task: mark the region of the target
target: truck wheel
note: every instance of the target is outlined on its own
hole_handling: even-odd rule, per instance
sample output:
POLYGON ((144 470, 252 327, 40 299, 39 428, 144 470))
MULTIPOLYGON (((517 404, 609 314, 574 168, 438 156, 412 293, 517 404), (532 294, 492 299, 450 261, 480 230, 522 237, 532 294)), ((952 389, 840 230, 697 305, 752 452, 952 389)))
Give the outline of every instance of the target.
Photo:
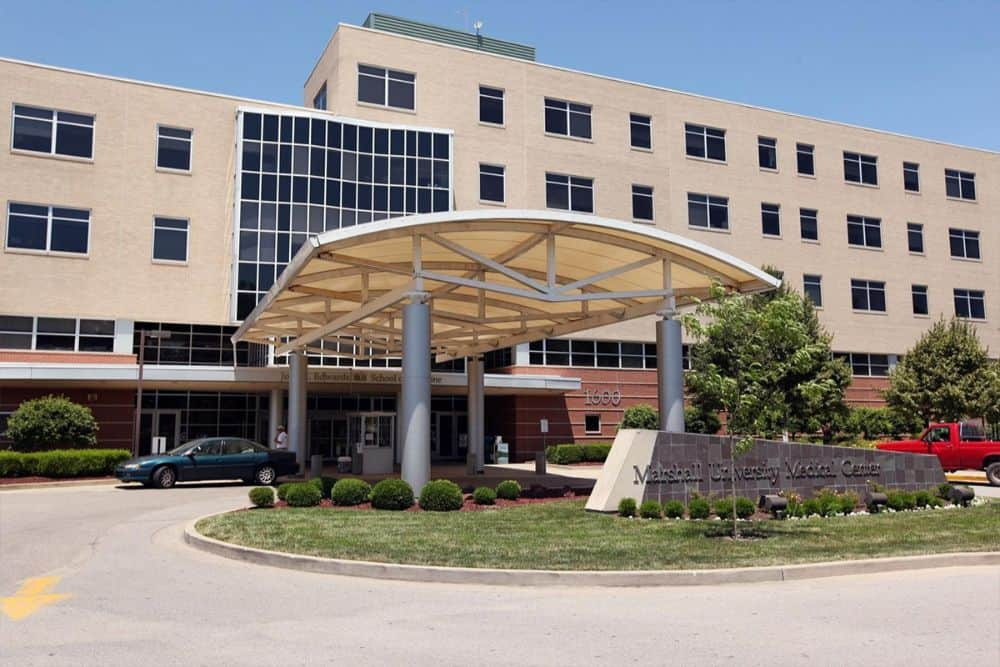
POLYGON ((1000 486, 1000 462, 994 462, 986 467, 986 475, 990 484, 994 486, 1000 486))

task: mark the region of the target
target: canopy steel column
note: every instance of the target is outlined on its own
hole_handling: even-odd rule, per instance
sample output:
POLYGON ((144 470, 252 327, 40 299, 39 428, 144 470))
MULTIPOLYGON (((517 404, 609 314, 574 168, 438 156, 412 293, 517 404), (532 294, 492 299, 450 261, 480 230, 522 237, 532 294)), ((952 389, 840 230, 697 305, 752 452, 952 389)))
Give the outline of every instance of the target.
POLYGON ((403 307, 402 340, 402 361, 400 414, 403 443, 401 474, 403 480, 410 484, 415 494, 419 494, 424 485, 429 481, 430 465, 431 341, 430 311, 426 293, 415 293, 410 295, 410 302, 403 307))
POLYGON ((684 411, 681 322, 666 316, 656 322, 658 400, 660 431, 685 432, 684 411))
POLYGON ((307 373, 308 363, 305 353, 299 349, 288 353, 289 373, 288 416, 287 432, 289 449, 295 452, 302 475, 307 471, 308 459, 306 448, 306 427, 307 373))
POLYGON ((285 425, 284 414, 284 390, 280 389, 272 389, 270 393, 269 406, 268 437, 268 441, 264 444, 268 447, 274 447, 277 434, 277 429, 279 425, 285 425))
POLYGON ((475 456, 475 472, 480 473, 484 471, 485 447, 484 443, 485 433, 484 420, 485 416, 484 403, 484 369, 482 356, 476 355, 467 359, 466 365, 468 388, 468 437, 469 441, 468 454, 475 456))

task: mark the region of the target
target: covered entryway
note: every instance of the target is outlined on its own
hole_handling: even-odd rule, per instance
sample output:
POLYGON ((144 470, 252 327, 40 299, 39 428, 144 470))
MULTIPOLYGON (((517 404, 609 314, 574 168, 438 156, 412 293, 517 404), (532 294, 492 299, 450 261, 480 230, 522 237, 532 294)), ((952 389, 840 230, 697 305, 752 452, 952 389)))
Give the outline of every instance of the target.
POLYGON ((659 404, 663 430, 684 430, 680 321, 674 317, 678 308, 708 297, 713 283, 734 291, 751 292, 772 289, 780 282, 759 269, 701 243, 653 227, 592 216, 548 211, 460 211, 394 219, 328 232, 310 239, 234 335, 233 342, 245 340, 274 345, 276 356, 287 356, 289 365, 289 433, 291 446, 304 458, 306 435, 306 353, 377 359, 402 356, 398 426, 402 447, 402 476, 418 491, 428 479, 431 456, 431 360, 467 358, 469 454, 480 469, 483 461, 483 353, 521 343, 569 334, 604 325, 656 315, 659 404))

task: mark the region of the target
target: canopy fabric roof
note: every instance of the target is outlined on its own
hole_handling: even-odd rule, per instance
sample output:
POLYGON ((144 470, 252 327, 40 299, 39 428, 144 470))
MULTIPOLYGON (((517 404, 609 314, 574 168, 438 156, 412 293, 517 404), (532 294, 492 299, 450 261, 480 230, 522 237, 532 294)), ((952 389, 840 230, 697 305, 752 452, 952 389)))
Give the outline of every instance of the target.
POLYGON ((431 347, 439 360, 470 356, 524 342, 562 335, 674 309, 706 296, 715 281, 735 291, 750 292, 774 289, 780 281, 745 262, 696 241, 646 225, 572 213, 529 210, 490 211, 476 210, 409 216, 331 231, 309 239, 232 338, 234 342, 245 340, 276 345, 277 356, 292 350, 359 358, 393 357, 401 354, 402 307, 412 299, 426 300, 431 306, 431 347))

